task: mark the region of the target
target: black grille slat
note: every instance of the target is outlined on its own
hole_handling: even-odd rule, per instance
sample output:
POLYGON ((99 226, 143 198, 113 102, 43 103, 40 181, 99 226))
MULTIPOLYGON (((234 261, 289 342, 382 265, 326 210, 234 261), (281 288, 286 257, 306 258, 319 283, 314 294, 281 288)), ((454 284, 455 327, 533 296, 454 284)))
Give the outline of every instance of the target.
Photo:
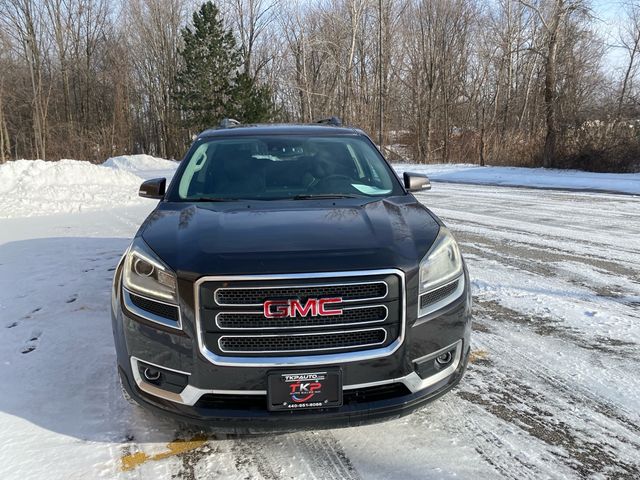
POLYGON ((342 315, 307 317, 283 318, 266 318, 261 312, 251 313, 229 312, 220 313, 217 318, 217 324, 220 328, 229 329, 299 328, 325 326, 337 326, 345 324, 374 322, 383 321, 387 315, 387 309, 383 306, 373 306, 364 308, 344 309, 342 315))
POLYGON ((411 393, 405 385, 401 383, 396 383, 392 384, 389 384, 350 390, 345 390, 343 396, 343 401, 345 405, 353 403, 365 403, 391 399, 410 394, 411 393))
POLYGON ((420 308, 422 309, 443 299, 454 293, 458 286, 458 280, 452 283, 436 289, 432 291, 422 295, 420 298, 420 308))
MULTIPOLYGON (((205 394, 199 400, 196 405, 197 408, 233 410, 242 410, 267 411, 267 399, 266 395, 248 395, 226 394, 205 394)), ((362 388, 356 389, 344 390, 343 397, 344 406, 388 400, 408 395, 411 393, 406 386, 400 383, 362 388)), ((271 412, 271 416, 281 414, 281 412, 271 412)))
POLYGON ((169 305, 151 300, 131 293, 130 298, 132 303, 139 308, 155 315, 178 322, 179 320, 179 311, 177 306, 169 305))
POLYGON ((253 305, 262 304, 265 300, 298 298, 303 301, 312 298, 341 297, 345 301, 376 299, 384 297, 387 292, 387 286, 383 281, 373 283, 361 283, 319 286, 283 287, 246 289, 240 288, 221 288, 216 293, 216 300, 219 305, 253 305))
POLYGON ((384 343, 386 335, 384 330, 376 329, 372 330, 336 332, 328 334, 316 334, 269 336, 260 335, 230 336, 222 336, 219 342, 222 350, 229 353, 256 352, 294 352, 299 351, 347 349, 384 343))

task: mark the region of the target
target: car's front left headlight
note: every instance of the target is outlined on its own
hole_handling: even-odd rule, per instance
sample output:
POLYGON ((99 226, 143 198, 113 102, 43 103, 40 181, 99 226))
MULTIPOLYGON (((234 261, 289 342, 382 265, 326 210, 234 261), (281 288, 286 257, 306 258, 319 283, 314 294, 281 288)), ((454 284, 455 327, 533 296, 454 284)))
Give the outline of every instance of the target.
POLYGON ((439 305, 443 301, 452 297, 459 292, 458 284, 453 284, 463 273, 463 266, 462 257, 458 245, 449 230, 445 227, 441 227, 438 235, 432 247, 422 260, 420 264, 419 307, 418 317, 423 316, 433 310, 435 305, 439 305), (426 295, 432 293, 431 298, 426 295))
POLYGON ((168 267, 162 261, 141 238, 137 237, 133 242, 127 254, 124 265, 123 273, 124 287, 131 292, 154 299, 170 303, 177 304, 177 282, 175 273, 168 267))

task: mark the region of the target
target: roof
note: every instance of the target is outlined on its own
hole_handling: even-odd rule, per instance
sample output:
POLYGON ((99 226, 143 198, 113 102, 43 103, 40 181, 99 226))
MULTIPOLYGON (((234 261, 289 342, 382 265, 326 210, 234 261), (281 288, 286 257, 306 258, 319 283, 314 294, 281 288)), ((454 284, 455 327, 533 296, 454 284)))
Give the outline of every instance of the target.
POLYGON ((198 138, 242 136, 255 135, 313 135, 322 136, 345 135, 366 135, 362 130, 350 127, 339 127, 331 125, 307 124, 254 124, 250 125, 243 125, 226 128, 218 128, 205 130, 198 135, 198 138))

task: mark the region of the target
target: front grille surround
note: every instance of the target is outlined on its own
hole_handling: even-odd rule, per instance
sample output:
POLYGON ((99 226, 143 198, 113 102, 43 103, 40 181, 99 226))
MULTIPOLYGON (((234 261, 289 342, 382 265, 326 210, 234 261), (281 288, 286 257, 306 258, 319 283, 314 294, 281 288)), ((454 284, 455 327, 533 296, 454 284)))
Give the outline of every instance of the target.
MULTIPOLYGON (((207 276, 199 279, 194 283, 196 332, 200 353, 212 363, 219 366, 280 367, 290 366, 293 354, 297 366, 316 365, 320 363, 335 364, 383 358, 393 354, 404 341, 406 329, 406 286, 404 272, 398 269, 382 269, 340 272, 324 272, 304 274, 247 275, 227 276, 207 276), (214 303, 213 292, 218 288, 226 288, 238 286, 270 286, 276 284, 280 286, 341 284, 376 283, 384 279, 392 289, 390 295, 386 286, 387 296, 374 304, 394 304, 394 314, 392 318, 378 325, 390 331, 384 344, 363 348, 350 350, 302 352, 298 353, 284 352, 277 352, 266 354, 225 353, 220 351, 217 341, 220 336, 236 333, 217 329, 214 323, 215 310, 232 310, 239 311, 238 307, 228 309, 214 303), (203 327, 206 320, 208 327, 203 327), (206 312, 207 318, 202 317, 206 312)), ((237 334, 247 333, 247 330, 239 330, 237 334)), ((357 302, 348 306, 359 306, 357 302)))

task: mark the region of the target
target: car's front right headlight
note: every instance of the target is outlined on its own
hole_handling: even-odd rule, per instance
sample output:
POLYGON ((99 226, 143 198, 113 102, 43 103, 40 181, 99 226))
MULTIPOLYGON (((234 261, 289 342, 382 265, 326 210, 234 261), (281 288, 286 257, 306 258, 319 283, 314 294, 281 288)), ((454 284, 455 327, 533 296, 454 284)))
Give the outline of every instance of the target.
POLYGON ((449 230, 445 227, 441 227, 437 237, 429 251, 422 260, 420 264, 419 307, 418 317, 423 316, 433 310, 433 305, 447 298, 457 292, 458 285, 452 285, 451 292, 447 295, 447 291, 443 291, 441 298, 437 295, 434 296, 433 302, 424 302, 423 295, 433 292, 447 285, 451 284, 463 274, 463 266, 462 257, 458 245, 449 230))
POLYGON ((125 260, 123 272, 124 287, 131 292, 147 297, 170 303, 177 304, 177 282, 175 273, 155 254, 141 238, 137 236, 130 247, 125 260))

